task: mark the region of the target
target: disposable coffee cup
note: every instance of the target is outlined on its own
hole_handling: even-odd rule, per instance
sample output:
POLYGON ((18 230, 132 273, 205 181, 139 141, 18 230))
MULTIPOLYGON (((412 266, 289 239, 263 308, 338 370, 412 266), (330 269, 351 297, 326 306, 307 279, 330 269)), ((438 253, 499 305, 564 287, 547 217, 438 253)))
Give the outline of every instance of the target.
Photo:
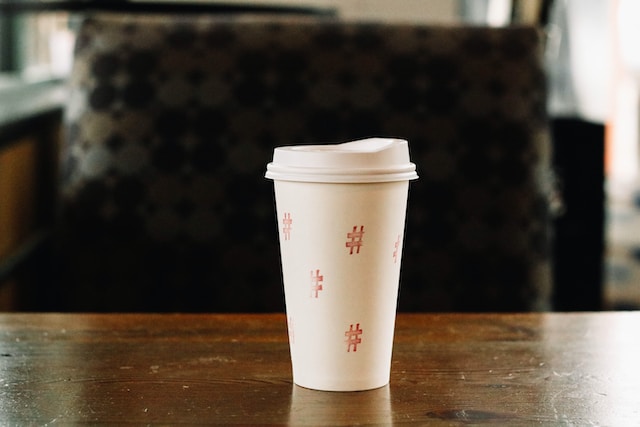
POLYGON ((417 178, 415 165, 409 161, 408 142, 400 139, 370 138, 341 144, 288 146, 275 148, 272 162, 267 165, 266 177, 274 180, 274 185, 290 349, 294 383, 305 388, 332 391, 353 391, 380 388, 389 382, 409 181, 417 178))

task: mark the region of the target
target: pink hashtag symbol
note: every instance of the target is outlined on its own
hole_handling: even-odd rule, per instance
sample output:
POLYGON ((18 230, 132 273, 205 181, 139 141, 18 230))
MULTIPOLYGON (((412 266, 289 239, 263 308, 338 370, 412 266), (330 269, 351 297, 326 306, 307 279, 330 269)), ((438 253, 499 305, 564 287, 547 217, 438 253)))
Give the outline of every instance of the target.
POLYGON ((350 329, 344 333, 346 337, 347 337, 345 341, 347 344, 347 351, 350 352, 352 348, 355 353, 357 350, 357 345, 362 342, 360 335, 364 332, 360 327, 359 323, 357 323, 355 329, 353 328, 353 324, 350 325, 350 329))
POLYGON ((363 242, 364 226, 360 226, 360 230, 358 231, 355 225, 352 232, 347 233, 347 238, 352 240, 346 242, 346 247, 350 249, 350 255, 354 253, 354 248, 356 248, 356 253, 359 254, 360 248, 363 244, 363 242))
POLYGON ((314 271, 312 269, 310 274, 311 282, 311 297, 316 298, 318 298, 318 293, 323 290, 323 286, 322 283, 323 279, 323 275, 319 275, 319 269, 315 269, 315 274, 314 276, 314 271))
POLYGON ((292 223, 291 214, 287 212, 287 213, 284 214, 283 223, 283 227, 284 239, 286 240, 290 240, 290 235, 292 227, 292 223))
POLYGON ((396 263, 398 258, 399 249, 400 245, 400 236, 399 234, 397 240, 395 243, 395 248, 393 253, 394 263, 396 263))
POLYGON ((294 317, 290 316, 288 318, 288 325, 289 339, 291 344, 295 344, 294 324, 293 318, 294 317))

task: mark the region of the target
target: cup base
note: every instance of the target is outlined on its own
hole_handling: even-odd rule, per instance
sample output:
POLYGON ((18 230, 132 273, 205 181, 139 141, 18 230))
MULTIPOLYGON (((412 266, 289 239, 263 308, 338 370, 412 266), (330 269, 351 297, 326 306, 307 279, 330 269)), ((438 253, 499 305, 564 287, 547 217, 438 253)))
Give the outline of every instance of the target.
POLYGON ((307 377, 305 378, 294 378, 294 384, 301 387, 312 390, 336 392, 348 392, 372 390, 383 387, 389 384, 389 376, 382 378, 348 380, 320 378, 307 377))

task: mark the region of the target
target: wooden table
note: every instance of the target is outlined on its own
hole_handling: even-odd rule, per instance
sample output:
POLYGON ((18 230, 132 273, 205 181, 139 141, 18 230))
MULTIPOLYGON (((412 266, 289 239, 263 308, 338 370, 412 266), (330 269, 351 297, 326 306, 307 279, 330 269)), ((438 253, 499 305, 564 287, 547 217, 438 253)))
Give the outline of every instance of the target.
POLYGON ((0 424, 20 425, 160 423, 243 424, 312 424, 316 425, 383 424, 410 422, 445 424, 506 424, 637 425, 640 419, 640 312, 621 313, 478 315, 444 314, 398 315, 390 385, 373 391, 347 393, 317 392, 292 385, 284 315, 162 315, 0 314, 0 424))

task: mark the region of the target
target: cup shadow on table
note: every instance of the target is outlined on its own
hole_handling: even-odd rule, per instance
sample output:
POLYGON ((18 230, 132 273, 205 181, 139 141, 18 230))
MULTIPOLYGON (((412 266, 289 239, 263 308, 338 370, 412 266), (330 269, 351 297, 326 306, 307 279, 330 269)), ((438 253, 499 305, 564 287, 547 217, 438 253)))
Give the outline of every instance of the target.
POLYGON ((357 423, 381 425, 390 425, 392 421, 392 414, 390 400, 390 390, 389 385, 373 390, 350 392, 329 392, 313 390, 293 385, 291 399, 288 424, 295 425, 311 424, 316 425, 344 425, 357 423))

